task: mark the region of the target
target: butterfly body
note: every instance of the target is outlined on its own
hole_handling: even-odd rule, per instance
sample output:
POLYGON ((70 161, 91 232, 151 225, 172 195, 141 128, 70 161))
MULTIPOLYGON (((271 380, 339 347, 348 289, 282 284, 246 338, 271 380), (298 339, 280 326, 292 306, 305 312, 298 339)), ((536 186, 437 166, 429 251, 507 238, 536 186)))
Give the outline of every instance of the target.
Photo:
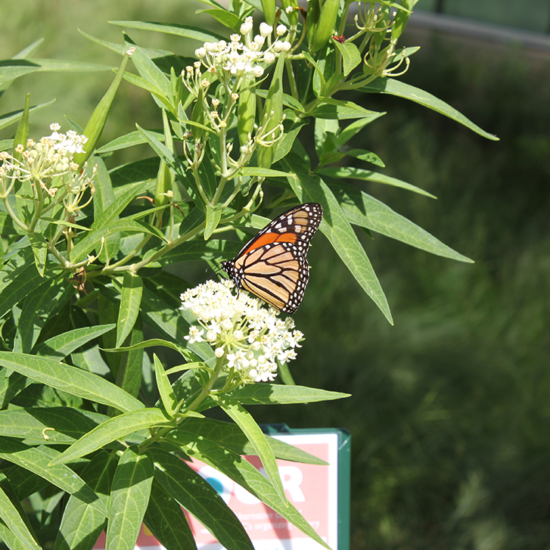
POLYGON ((322 207, 316 203, 306 203, 284 213, 270 223, 245 245, 234 260, 221 262, 222 267, 234 281, 238 288, 243 288, 262 299, 274 307, 288 313, 294 313, 301 303, 309 277, 309 266, 306 258, 309 242, 319 226, 322 218, 322 207))

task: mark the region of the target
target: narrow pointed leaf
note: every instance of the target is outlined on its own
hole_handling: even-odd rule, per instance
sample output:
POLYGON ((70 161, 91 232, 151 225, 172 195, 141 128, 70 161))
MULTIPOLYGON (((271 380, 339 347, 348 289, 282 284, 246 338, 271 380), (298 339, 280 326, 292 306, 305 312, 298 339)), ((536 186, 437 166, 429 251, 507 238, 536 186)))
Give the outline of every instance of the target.
POLYGON ((157 386, 163 406, 170 417, 173 417, 176 411, 177 400, 168 377, 165 373, 165 369, 155 353, 154 355, 154 367, 157 386))
POLYGON ((317 176, 309 172, 308 168, 296 154, 292 153, 285 158, 283 162, 296 174, 296 178, 288 178, 288 182, 298 197, 303 202, 317 202, 322 205, 324 216, 320 229, 327 237, 336 251, 369 297, 375 302, 390 323, 394 324, 392 318, 388 303, 377 277, 367 256, 330 188, 317 176))
POLYGON ((153 463, 147 455, 140 455, 132 448, 128 448, 124 453, 119 462, 113 480, 109 509, 108 529, 106 535, 106 550, 134 550, 137 539, 149 500, 153 478, 153 463))
MULTIPOLYGON (((146 143, 148 143, 142 133, 138 131, 134 131, 115 139, 96 150, 97 154, 101 154, 115 151, 146 143)), ((164 141, 164 132, 157 130, 147 130, 148 133, 153 135, 160 141, 164 141)))
POLYGON ((40 550, 40 547, 30 532, 25 522, 14 505, 0 485, 0 517, 8 528, 21 542, 28 550, 40 550))
POLYGON ((153 31, 176 35, 182 37, 188 38, 202 42, 212 41, 216 42, 224 39, 224 37, 220 35, 206 31, 200 28, 189 26, 152 22, 130 21, 110 21, 109 23, 120 26, 137 29, 153 31))
POLYGON ((165 491, 157 480, 154 480, 151 489, 151 493, 148 507, 144 519, 145 524, 156 538, 164 547, 173 550, 196 550, 196 546, 194 538, 185 516, 180 505, 165 491))
POLYGON ((418 187, 398 179, 365 169, 348 167, 331 167, 317 170, 318 174, 328 176, 332 178, 340 178, 353 179, 367 181, 371 181, 401 188, 432 198, 436 198, 435 196, 425 191, 418 187))
POLYGON ((221 219, 222 212, 222 208, 212 207, 206 204, 206 226, 204 232, 204 240, 208 240, 212 235, 214 231, 217 227, 221 219))
POLYGON ((0 411, 0 435, 21 439, 25 439, 28 444, 72 443, 109 418, 94 412, 79 410, 68 407, 33 407, 28 409, 17 409, 0 411))
POLYGON ((30 292, 23 304, 21 315, 17 328, 14 343, 13 351, 27 353, 31 351, 39 337, 42 330, 47 320, 58 312, 70 299, 74 294, 74 290, 65 279, 58 280, 50 279, 45 284, 30 292))
POLYGON ((256 453, 260 458, 268 476, 280 498, 288 505, 274 454, 261 429, 250 414, 239 404, 235 404, 217 397, 214 399, 231 419, 239 426, 250 442, 256 453))
POLYGON ((112 324, 75 329, 53 337, 45 341, 37 346, 34 353, 40 356, 59 359, 63 359, 77 349, 105 333, 114 329, 116 325, 112 324))
POLYGON ((0 317, 4 316, 13 306, 17 304, 33 290, 48 283, 48 280, 40 276, 33 262, 18 270, 13 275, 7 274, 6 282, 10 281, 2 290, 0 294, 0 317))
POLYGON ((82 153, 77 153, 74 158, 74 162, 82 166, 92 154, 102 133, 113 101, 123 76, 128 57, 126 54, 123 58, 121 65, 112 83, 107 91, 96 107, 84 130, 84 134, 88 139, 86 146, 86 151, 82 153))
POLYGON ((406 218, 397 213, 383 203, 354 187, 347 185, 328 183, 337 198, 346 216, 351 223, 363 227, 433 254, 459 261, 472 263, 470 259, 455 251, 440 241, 429 233, 406 218))
POLYGON ((143 282, 139 275, 127 272, 124 277, 121 296, 121 300, 117 324, 117 333, 116 346, 119 347, 123 344, 133 328, 139 314, 142 294, 143 290, 143 282))
POLYGON ((123 414, 110 419, 104 422, 86 434, 57 457, 51 464, 57 464, 66 463, 91 453, 99 449, 116 440, 121 440, 126 436, 135 432, 152 427, 161 425, 165 425, 171 421, 164 412, 156 408, 148 408, 123 414))
MULTIPOLYGON (((71 496, 66 505, 55 543, 54 550, 69 550, 73 549, 84 550, 91 550, 96 542, 107 521, 106 517, 98 512, 91 506, 71 496)), ((107 507, 109 502, 108 496, 110 491, 112 480, 116 466, 116 454, 102 452, 95 455, 82 474, 83 477, 107 507)))
POLYGON ((392 95, 407 99, 420 104, 454 120, 465 126, 476 133, 490 140, 499 141, 498 137, 485 131, 471 121, 451 106, 427 92, 418 88, 392 78, 380 78, 360 89, 367 93, 380 93, 392 95))
POLYGON ((62 363, 57 361, 32 355, 10 352, 0 352, 0 365, 20 373, 35 381, 79 397, 110 406, 125 412, 145 408, 142 403, 113 384, 96 375, 62 363))
POLYGON ((162 450, 150 448, 147 453, 154 462, 154 475, 166 492, 206 527, 227 550, 253 550, 252 544, 242 525, 233 512, 224 502, 218 493, 201 477, 195 472, 182 460, 162 450))
POLYGON ((274 489, 272 484, 249 462, 238 454, 220 445, 214 441, 200 439, 198 442, 195 438, 181 445, 181 449, 190 456, 218 470, 237 483, 307 535, 324 547, 329 548, 308 522, 300 513, 286 498, 282 499, 274 489))
MULTIPOLYGON (((10 112, 0 116, 0 129, 7 127, 16 122, 23 116, 23 110, 16 111, 10 112)), ((55 99, 45 103, 37 105, 30 108, 29 111, 31 113, 35 112, 51 105, 55 102, 55 99)))
POLYGON ((61 453, 49 447, 29 447, 12 439, 0 437, 0 458, 15 464, 39 476, 68 493, 91 505, 102 514, 107 515, 107 509, 94 492, 76 473, 64 464, 50 465, 51 461, 61 453))
MULTIPOLYGON (((187 445, 191 442, 196 442, 200 440, 210 441, 234 452, 239 455, 255 455, 254 449, 240 428, 234 423, 207 418, 198 419, 190 418, 182 423, 174 430, 167 435, 167 440, 187 445)), ((326 462, 294 446, 269 436, 266 440, 272 449, 276 459, 292 461, 310 464, 326 465, 326 462)))

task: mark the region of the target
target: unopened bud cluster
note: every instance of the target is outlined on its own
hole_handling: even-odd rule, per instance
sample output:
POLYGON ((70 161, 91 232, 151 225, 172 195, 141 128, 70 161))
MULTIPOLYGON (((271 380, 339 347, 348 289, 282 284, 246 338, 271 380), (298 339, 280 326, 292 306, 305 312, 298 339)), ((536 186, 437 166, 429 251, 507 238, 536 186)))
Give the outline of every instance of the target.
POLYGON ((196 316, 198 325, 190 327, 189 335, 184 338, 191 344, 205 341, 211 345, 217 358, 224 361, 223 370, 243 383, 274 381, 277 373, 278 364, 284 364, 296 357, 295 348, 300 347, 299 343, 303 338, 303 333, 294 329, 294 322, 290 317, 285 320, 278 319, 279 312, 275 309, 262 307, 262 302, 243 291, 236 296, 230 290, 235 286, 232 281, 227 280, 222 282, 211 281, 188 290, 181 295, 182 304, 181 309, 189 310, 196 316))

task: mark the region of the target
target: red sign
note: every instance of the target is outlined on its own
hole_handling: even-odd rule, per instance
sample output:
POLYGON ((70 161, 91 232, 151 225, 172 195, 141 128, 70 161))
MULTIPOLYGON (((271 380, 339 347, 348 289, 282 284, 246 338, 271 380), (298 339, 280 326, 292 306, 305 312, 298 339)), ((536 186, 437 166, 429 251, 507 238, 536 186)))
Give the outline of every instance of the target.
MULTIPOLYGON (((299 448, 329 463, 329 466, 311 465, 281 460, 277 461, 284 489, 288 500, 294 505, 320 536, 333 549, 337 549, 338 504, 337 483, 338 435, 334 433, 278 435, 274 437, 299 448)), ((216 470, 194 459, 190 466, 212 485, 234 512, 243 525, 250 537, 256 550, 319 550, 323 547, 305 535, 281 516, 236 483, 216 470)), ((223 548, 214 538, 197 520, 185 512, 199 550, 222 550, 223 548)), ((136 545, 141 550, 157 550, 162 547, 146 527, 142 526, 136 545)), ((262 472, 261 462, 257 456, 247 456, 247 460, 262 472)), ((103 532, 93 549, 98 550, 105 548, 105 534, 103 532)))

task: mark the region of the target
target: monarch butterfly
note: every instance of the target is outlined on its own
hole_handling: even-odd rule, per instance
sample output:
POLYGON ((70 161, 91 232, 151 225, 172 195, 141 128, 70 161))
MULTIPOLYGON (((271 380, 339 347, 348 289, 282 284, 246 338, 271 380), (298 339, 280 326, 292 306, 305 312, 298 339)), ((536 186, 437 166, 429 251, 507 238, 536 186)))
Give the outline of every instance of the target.
POLYGON ((276 218, 247 243, 234 260, 222 262, 221 267, 234 281, 237 287, 245 289, 274 307, 290 314, 296 311, 302 300, 309 277, 309 266, 306 258, 309 242, 319 226, 322 218, 322 207, 316 203, 307 203, 291 209, 276 218))

